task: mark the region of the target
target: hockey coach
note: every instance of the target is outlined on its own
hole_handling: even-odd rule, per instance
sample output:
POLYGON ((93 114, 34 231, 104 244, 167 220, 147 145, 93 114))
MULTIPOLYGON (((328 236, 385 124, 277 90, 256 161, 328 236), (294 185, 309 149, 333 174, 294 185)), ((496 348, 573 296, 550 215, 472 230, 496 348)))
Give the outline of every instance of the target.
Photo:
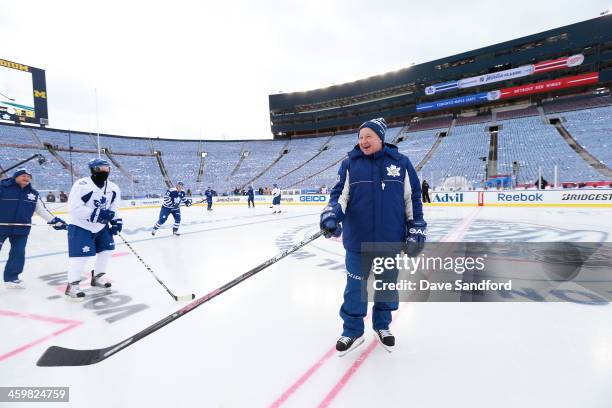
MULTIPOLYGON (((343 244, 346 251, 345 262, 348 273, 340 315, 343 320, 343 331, 335 346, 342 356, 364 342, 364 319, 367 313, 367 299, 362 299, 362 285, 366 285, 372 262, 362 262, 362 243, 405 243, 409 256, 416 256, 423 247, 426 239, 426 223, 423 218, 420 181, 409 158, 399 153, 396 146, 385 143, 386 123, 382 117, 364 122, 359 128, 358 143, 342 162, 338 172, 337 181, 330 194, 330 201, 321 214, 320 226, 327 238, 343 236, 343 244)), ((392 317, 391 312, 398 309, 398 300, 382 302, 375 299, 372 314, 373 329, 382 345, 389 351, 395 346, 395 339, 389 330, 392 317)))
POLYGON ((0 181, 0 250, 7 237, 11 246, 9 257, 4 270, 4 278, 5 286, 10 289, 25 289, 25 285, 19 277, 23 270, 25 261, 25 249, 30 229, 30 225, 34 211, 49 223, 55 230, 64 230, 68 227, 65 222, 48 211, 41 199, 39 194, 31 185, 32 176, 28 170, 23 168, 17 170, 12 177, 0 181))

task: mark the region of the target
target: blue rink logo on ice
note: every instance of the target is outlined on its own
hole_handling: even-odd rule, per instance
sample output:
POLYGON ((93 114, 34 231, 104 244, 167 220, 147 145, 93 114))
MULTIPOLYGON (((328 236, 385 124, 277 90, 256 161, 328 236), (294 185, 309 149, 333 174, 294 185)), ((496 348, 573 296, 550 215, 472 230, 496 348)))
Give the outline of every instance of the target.
MULTIPOLYGON (((101 316, 107 323, 113 323, 135 315, 149 308, 149 305, 140 303, 135 304, 132 297, 125 294, 121 294, 114 290, 109 291, 103 291, 99 292, 95 291, 87 293, 84 301, 79 304, 82 308, 93 311, 97 316, 101 316)), ((63 288, 67 285, 66 271, 39 276, 38 278, 50 286, 57 287, 63 292, 63 288)), ((59 299, 63 299, 64 295, 56 295, 46 298, 50 300, 59 299)), ((88 288, 84 290, 88 292, 88 288)))

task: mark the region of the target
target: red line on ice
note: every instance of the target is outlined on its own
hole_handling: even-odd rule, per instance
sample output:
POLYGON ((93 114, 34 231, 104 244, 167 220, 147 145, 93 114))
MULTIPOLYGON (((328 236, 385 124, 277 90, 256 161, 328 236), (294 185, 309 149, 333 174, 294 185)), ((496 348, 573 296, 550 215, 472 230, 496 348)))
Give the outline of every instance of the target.
POLYGON ((18 354, 53 337, 57 336, 65 332, 75 328, 83 323, 82 321, 77 321, 45 316, 2 310, 0 310, 0 316, 16 317, 58 324, 62 324, 66 326, 53 332, 48 335, 25 344, 0 356, 0 362, 18 354))
POLYGON ((317 362, 313 365, 293 384, 275 401, 270 406, 270 408, 277 408, 284 404, 288 398, 292 395, 332 356, 336 353, 335 345, 327 351, 317 362))
MULTIPOLYGON (((326 407, 333 401, 338 394, 346 385, 352 377, 358 370, 371 353, 376 347, 378 340, 374 338, 353 364, 349 368, 341 378, 328 393, 323 400, 318 406, 319 408, 326 407)), ((477 207, 473 212, 469 214, 457 228, 441 239, 442 242, 448 242, 451 238, 456 242, 460 241, 468 230, 471 224, 481 211, 481 207, 477 207)), ((401 308, 397 311, 393 320, 395 322, 399 315, 403 307, 399 307, 401 308)))
MULTIPOLYGON (((278 398, 270 405, 270 408, 277 408, 281 406, 320 368, 335 354, 335 346, 331 348, 305 372, 278 398)), ((340 380, 332 389, 321 403, 320 407, 325 407, 330 403, 345 385, 373 350, 378 342, 375 338, 367 347, 340 380)), ((458 241, 463 238, 472 222, 481 211, 481 207, 478 207, 464 219, 462 223, 455 229, 442 238, 440 242, 447 242, 452 238, 458 241)), ((395 320, 399 314, 399 309, 395 316, 395 320)))
POLYGON ((374 338, 368 345, 367 347, 349 368, 343 376, 339 381, 325 397, 321 403, 317 406, 320 408, 329 406, 329 405, 337 395, 348 382, 353 375, 376 347, 378 341, 374 338))

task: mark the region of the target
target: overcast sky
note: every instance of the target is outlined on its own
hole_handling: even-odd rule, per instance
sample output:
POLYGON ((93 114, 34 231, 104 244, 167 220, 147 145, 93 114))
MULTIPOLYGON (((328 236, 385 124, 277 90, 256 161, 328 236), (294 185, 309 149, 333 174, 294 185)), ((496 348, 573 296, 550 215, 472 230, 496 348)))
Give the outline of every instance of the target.
POLYGON ((268 110, 268 95, 272 93, 305 90, 341 83, 419 63, 595 17, 602 11, 612 7, 612 0, 552 1, 515 0, 511 2, 442 0, 436 1, 334 0, 276 1, 146 1, 122 0, 88 1, 38 0, 19 3, 0 0, 0 58, 46 69, 50 123, 52 127, 96 132, 95 88, 98 94, 100 132, 132 136, 219 139, 271 138, 268 110))

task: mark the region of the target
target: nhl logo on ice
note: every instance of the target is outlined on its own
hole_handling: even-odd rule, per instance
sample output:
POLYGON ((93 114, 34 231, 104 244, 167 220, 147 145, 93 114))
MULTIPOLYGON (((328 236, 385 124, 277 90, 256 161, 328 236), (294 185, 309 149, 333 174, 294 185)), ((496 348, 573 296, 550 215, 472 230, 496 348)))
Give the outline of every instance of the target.
POLYGON ((390 166, 386 168, 388 177, 389 176, 396 177, 398 177, 400 176, 400 168, 394 165, 390 165, 390 166))

